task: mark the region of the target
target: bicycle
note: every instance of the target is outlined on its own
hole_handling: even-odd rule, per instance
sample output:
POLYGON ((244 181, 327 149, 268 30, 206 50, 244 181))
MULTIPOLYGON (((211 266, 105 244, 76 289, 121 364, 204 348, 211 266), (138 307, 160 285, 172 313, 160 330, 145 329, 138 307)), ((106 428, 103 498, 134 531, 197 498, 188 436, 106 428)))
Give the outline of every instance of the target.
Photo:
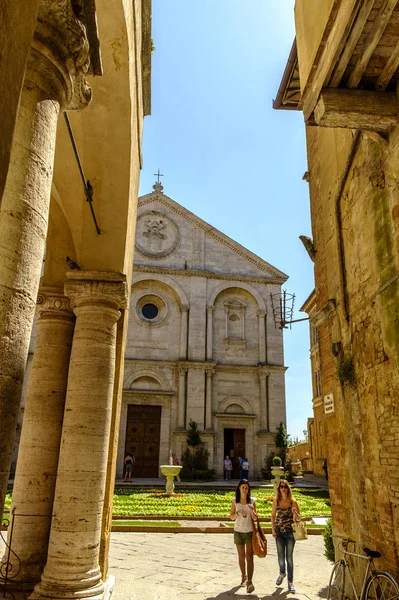
POLYGON ((356 550, 356 542, 348 538, 342 538, 339 546, 343 553, 343 557, 334 563, 329 583, 327 600, 343 600, 350 597, 345 594, 346 576, 346 572, 352 587, 354 600, 399 600, 399 587, 396 580, 387 572, 375 570, 373 559, 381 557, 381 554, 377 551, 371 550, 368 548, 363 548, 364 554, 359 554, 348 550, 348 546, 351 542, 356 550), (353 557, 367 561, 367 567, 364 575, 362 587, 360 595, 357 593, 351 572, 351 566, 347 559, 349 557, 353 557))

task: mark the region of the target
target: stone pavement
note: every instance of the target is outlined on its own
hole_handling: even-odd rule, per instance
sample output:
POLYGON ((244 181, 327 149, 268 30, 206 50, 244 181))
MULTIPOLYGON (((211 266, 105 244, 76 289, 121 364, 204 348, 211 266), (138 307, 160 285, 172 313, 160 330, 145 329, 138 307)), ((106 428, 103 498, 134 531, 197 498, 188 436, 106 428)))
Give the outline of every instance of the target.
POLYGON ((331 569, 331 565, 324 556, 324 544, 322 536, 310 536, 308 540, 297 543, 294 550, 295 580, 296 594, 287 594, 286 578, 282 586, 276 587, 275 582, 278 572, 276 549, 274 539, 268 535, 268 556, 264 559, 255 558, 255 569, 254 578, 255 592, 247 595, 245 587, 239 587, 240 579, 237 556, 232 535, 195 534, 119 533, 112 533, 109 572, 117 578, 111 600, 205 600, 242 599, 265 600, 279 598, 283 600, 299 599, 317 600, 327 597, 327 588, 331 569))

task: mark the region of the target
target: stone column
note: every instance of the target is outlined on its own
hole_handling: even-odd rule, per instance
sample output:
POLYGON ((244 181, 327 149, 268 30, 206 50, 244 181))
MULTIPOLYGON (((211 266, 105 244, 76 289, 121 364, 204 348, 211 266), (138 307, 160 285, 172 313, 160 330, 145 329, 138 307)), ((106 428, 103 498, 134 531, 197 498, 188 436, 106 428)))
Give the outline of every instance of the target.
POLYGON ((88 44, 84 28, 74 14, 69 0, 41 0, 39 16, 28 62, 14 135, 10 161, 3 196, 0 203, 0 515, 2 513, 10 466, 26 362, 42 266, 48 219, 57 122, 60 108, 83 108, 90 101, 91 91, 84 79, 88 64, 88 44))
POLYGON ((258 311, 257 314, 259 322, 259 362, 262 364, 266 363, 266 351, 265 328, 265 319, 266 313, 263 311, 258 311))
POLYGON ((76 320, 70 363, 62 436, 47 561, 41 581, 35 588, 32 598, 49 598, 96 597, 105 592, 99 564, 101 529, 106 477, 115 372, 116 324, 120 315, 119 308, 127 308, 127 286, 124 276, 117 273, 69 271, 65 292, 73 301, 76 320))
MULTIPOLYGON (((37 321, 37 335, 26 401, 13 493, 12 507, 16 514, 13 525, 12 548, 21 562, 21 569, 14 581, 22 581, 26 583, 38 583, 46 561, 59 453, 70 357, 75 317, 69 306, 69 299, 64 296, 62 290, 47 287, 41 288, 38 298, 37 321), (21 514, 34 516, 20 517, 21 514)), ((11 561, 16 571, 18 568, 15 557, 11 554, 11 561)))
POLYGON ((186 378, 187 368, 179 366, 179 378, 178 401, 178 429, 185 429, 186 395, 186 378))
POLYGON ((265 431, 269 430, 269 420, 268 393, 268 375, 263 368, 258 368, 259 384, 260 410, 260 416, 259 414, 260 422, 260 430, 265 431))
POLYGON ((205 429, 212 430, 212 404, 213 400, 212 389, 212 380, 214 372, 214 368, 206 368, 206 396, 205 429))
POLYGON ((187 360, 187 349, 188 319, 188 310, 189 310, 188 306, 181 306, 180 311, 181 309, 181 320, 180 343, 180 360, 187 360))
POLYGON ((102 578, 105 579, 108 573, 110 541, 112 525, 112 515, 114 491, 117 463, 121 410, 123 387, 124 358, 128 325, 128 311, 122 309, 120 318, 117 323, 116 352, 116 357, 115 380, 113 394, 113 402, 111 422, 111 431, 110 435, 104 504, 101 533, 100 560, 100 566, 102 574, 102 578))
POLYGON ((213 316, 214 306, 207 306, 207 339, 206 356, 206 360, 212 360, 213 348, 213 316))

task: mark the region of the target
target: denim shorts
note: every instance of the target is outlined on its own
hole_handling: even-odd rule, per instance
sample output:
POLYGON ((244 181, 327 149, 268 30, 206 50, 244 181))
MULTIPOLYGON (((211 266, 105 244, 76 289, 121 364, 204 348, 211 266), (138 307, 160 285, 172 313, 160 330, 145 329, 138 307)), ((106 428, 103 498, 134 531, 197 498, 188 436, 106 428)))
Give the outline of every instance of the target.
POLYGON ((252 531, 248 532, 240 532, 234 531, 234 543, 237 545, 243 545, 248 544, 252 542, 252 531))

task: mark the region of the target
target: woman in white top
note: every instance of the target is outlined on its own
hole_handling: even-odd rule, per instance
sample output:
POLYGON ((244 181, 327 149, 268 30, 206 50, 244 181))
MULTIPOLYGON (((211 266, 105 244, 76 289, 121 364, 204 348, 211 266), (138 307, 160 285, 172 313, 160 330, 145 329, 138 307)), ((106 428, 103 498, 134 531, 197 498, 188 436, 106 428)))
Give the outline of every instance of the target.
POLYGON ((236 490, 236 496, 232 503, 230 518, 235 521, 234 530, 234 542, 237 548, 239 562, 242 578, 241 585, 246 584, 247 592, 250 593, 255 590, 252 580, 254 568, 252 541, 252 520, 257 521, 258 517, 256 511, 255 498, 250 497, 250 486, 248 480, 241 478, 236 490))

